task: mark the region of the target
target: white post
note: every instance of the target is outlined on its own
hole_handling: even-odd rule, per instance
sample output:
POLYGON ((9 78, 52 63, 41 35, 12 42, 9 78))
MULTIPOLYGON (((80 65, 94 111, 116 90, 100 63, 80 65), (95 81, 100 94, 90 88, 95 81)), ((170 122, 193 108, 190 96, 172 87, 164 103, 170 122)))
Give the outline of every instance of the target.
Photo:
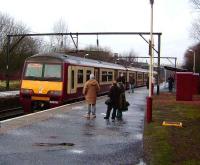
POLYGON ((195 73, 195 64, 196 58, 195 60, 196 56, 195 51, 196 50, 190 49, 188 51, 193 53, 193 73, 195 73))
POLYGON ((166 73, 167 75, 166 70, 166 69, 164 69, 165 79, 165 84, 167 80, 166 75, 167 77, 166 73))
POLYGON ((153 49, 152 48, 153 42, 152 44, 153 40, 153 6, 154 0, 150 0, 151 6, 151 19, 150 34, 150 59, 149 74, 149 97, 153 96, 152 95, 151 91, 152 89, 152 84, 151 86, 152 82, 152 70, 153 62, 152 58, 153 59, 152 55, 153 49))

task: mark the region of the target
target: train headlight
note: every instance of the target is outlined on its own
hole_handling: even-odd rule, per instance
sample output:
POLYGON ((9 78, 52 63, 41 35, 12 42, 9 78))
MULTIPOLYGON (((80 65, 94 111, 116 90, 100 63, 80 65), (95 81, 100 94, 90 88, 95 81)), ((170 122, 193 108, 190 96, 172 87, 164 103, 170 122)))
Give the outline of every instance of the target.
POLYGON ((51 90, 52 91, 48 91, 48 95, 51 97, 60 97, 62 95, 61 91, 51 90))
POLYGON ((27 95, 33 95, 34 93, 32 89, 26 89, 22 88, 20 92, 22 93, 20 94, 27 95))

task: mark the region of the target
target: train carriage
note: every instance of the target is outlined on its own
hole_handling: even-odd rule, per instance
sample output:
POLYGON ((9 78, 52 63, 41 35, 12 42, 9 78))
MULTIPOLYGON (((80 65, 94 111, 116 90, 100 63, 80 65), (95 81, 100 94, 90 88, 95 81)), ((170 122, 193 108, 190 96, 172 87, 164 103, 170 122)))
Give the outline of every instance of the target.
POLYGON ((136 86, 141 86, 145 85, 144 75, 147 71, 142 70, 137 68, 126 68, 122 65, 88 59, 57 53, 49 53, 45 54, 39 54, 29 57, 25 62, 23 71, 22 75, 20 95, 20 101, 23 106, 25 113, 33 112, 36 109, 44 109, 53 107, 61 105, 72 100, 79 99, 83 98, 82 90, 85 83, 88 80, 91 73, 95 74, 95 79, 99 82, 100 88, 99 95, 104 94, 108 92, 111 85, 114 79, 115 81, 122 73, 125 77, 128 88, 129 79, 132 74, 136 80, 136 86))
POLYGON ((148 70, 139 68, 132 67, 128 67, 127 70, 127 74, 128 72, 127 76, 127 80, 129 83, 130 77, 133 77, 135 80, 135 85, 136 87, 145 86, 146 84, 147 79, 148 75, 148 70))
POLYGON ((28 58, 25 62, 21 83, 20 97, 20 101, 25 109, 26 113, 30 112, 35 109, 40 108, 46 108, 61 105, 71 100, 78 99, 83 97, 82 92, 83 87, 85 82, 89 79, 89 75, 92 73, 94 74, 96 79, 99 83, 101 87, 100 94, 107 93, 112 82, 118 75, 120 71, 126 71, 126 68, 120 65, 95 60, 85 59, 81 58, 57 53, 51 54, 38 54, 28 58))

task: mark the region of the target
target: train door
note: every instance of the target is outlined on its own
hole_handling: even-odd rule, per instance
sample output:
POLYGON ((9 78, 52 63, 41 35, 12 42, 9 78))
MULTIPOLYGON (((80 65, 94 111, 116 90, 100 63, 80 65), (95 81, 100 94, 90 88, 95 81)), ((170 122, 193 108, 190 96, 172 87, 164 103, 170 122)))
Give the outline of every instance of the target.
POLYGON ((95 78, 99 83, 99 69, 95 68, 94 73, 95 78))
POLYGON ((94 71, 94 69, 89 67, 86 67, 85 70, 86 77, 85 78, 85 82, 89 80, 90 79, 90 75, 91 73, 95 74, 94 71))
POLYGON ((117 80, 118 76, 118 70, 114 70, 114 80, 117 80))
POLYGON ((132 81, 135 83, 135 88, 137 85, 136 76, 136 72, 129 72, 129 77, 128 75, 129 80, 129 84, 131 80, 132 81))
POLYGON ((72 94, 77 92, 77 83, 76 74, 76 70, 75 66, 69 66, 68 69, 68 83, 66 84, 68 84, 67 88, 67 92, 68 94, 72 94))

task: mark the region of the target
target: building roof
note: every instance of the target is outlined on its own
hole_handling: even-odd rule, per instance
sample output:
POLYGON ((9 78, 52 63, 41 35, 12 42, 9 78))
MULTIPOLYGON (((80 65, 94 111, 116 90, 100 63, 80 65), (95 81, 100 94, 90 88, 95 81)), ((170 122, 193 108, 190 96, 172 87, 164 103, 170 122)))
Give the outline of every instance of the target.
POLYGON ((187 72, 189 70, 186 69, 174 67, 166 66, 163 67, 167 70, 178 72, 187 72))

